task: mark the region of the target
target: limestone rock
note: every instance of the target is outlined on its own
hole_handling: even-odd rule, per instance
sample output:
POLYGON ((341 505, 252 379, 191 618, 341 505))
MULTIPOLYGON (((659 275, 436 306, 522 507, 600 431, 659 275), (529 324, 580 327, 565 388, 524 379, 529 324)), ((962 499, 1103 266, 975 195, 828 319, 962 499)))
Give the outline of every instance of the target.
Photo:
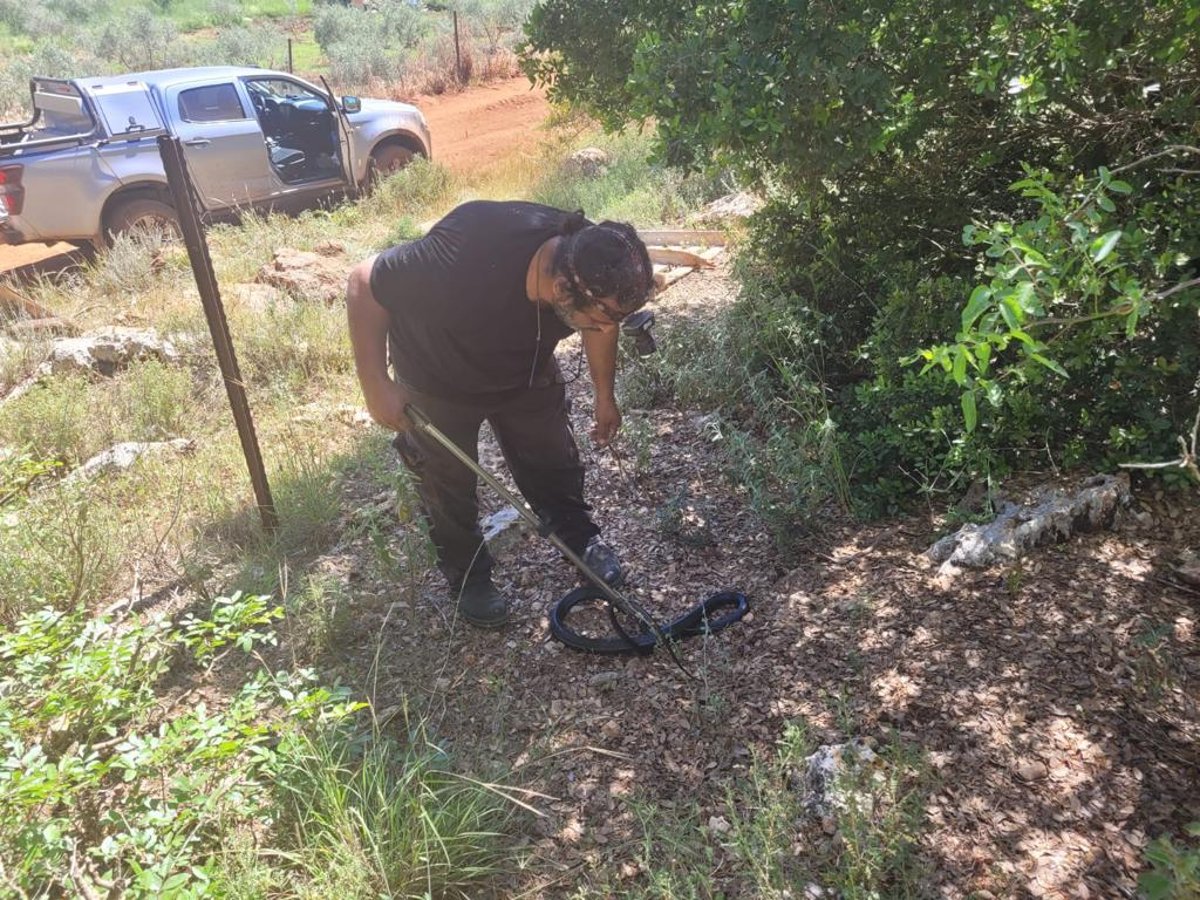
POLYGON ((260 283, 241 283, 231 285, 226 292, 230 301, 255 313, 264 313, 281 306, 290 304, 290 298, 279 288, 270 284, 260 283))
POLYGON ((1186 583, 1200 588, 1200 554, 1192 550, 1184 550, 1173 568, 1178 577, 1186 583))
POLYGON ((119 443, 88 460, 64 479, 64 484, 71 484, 90 479, 101 473, 113 470, 125 470, 131 467, 136 461, 144 456, 157 454, 170 450, 178 452, 190 452, 194 447, 194 441, 180 438, 167 441, 146 443, 130 442, 119 443))
POLYGON ((1003 503, 997 516, 992 522, 982 525, 969 524, 936 542, 925 554, 929 559, 940 564, 937 577, 944 585, 967 568, 981 568, 1003 559, 1016 559, 1035 547, 1066 540, 1076 533, 1094 531, 1112 527, 1120 510, 1129 504, 1129 478, 1124 472, 1114 476, 1101 475, 1086 479, 1077 492, 1068 495, 1058 491, 1045 492, 1031 504, 1020 506, 1010 502, 1003 503))
POLYGON ((285 292, 298 300, 318 300, 327 304, 339 302, 344 296, 351 263, 341 254, 331 256, 288 248, 282 248, 275 251, 272 262, 261 269, 256 279, 257 283, 271 285, 285 292))
POLYGON ((563 162, 562 167, 564 174, 586 178, 597 178, 605 174, 611 161, 608 153, 600 148, 589 147, 580 149, 572 154, 563 162))
POLYGON ((43 376, 77 372, 94 373, 110 376, 134 362, 155 359, 164 362, 178 362, 179 353, 170 341, 159 337, 153 330, 114 327, 78 337, 58 339, 51 347, 49 357, 38 372, 43 376))
POLYGON ((512 506, 508 506, 484 518, 481 523, 484 538, 490 552, 495 556, 505 555, 516 548, 531 528, 512 506))
POLYGON ((805 769, 799 779, 802 792, 802 804, 806 811, 823 821, 832 819, 836 821, 837 814, 847 809, 852 800, 860 811, 869 811, 873 802, 865 780, 854 776, 861 772, 872 769, 878 757, 865 740, 855 738, 849 742, 822 746, 805 760, 805 769))
POLYGON ((762 199, 747 192, 738 192, 729 194, 711 202, 700 211, 697 218, 704 223, 715 224, 735 220, 748 218, 760 209, 763 204, 762 199))

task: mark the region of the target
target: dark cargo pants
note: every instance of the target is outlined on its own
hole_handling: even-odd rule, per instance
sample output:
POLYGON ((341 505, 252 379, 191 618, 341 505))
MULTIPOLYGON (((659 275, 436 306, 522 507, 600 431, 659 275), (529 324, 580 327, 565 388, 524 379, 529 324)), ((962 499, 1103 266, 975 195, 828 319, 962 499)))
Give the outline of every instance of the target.
MULTIPOLYGON (((489 421, 517 487, 537 514, 576 552, 581 554, 590 538, 599 533, 583 495, 584 471, 569 423, 565 387, 554 378, 543 378, 528 389, 494 400, 483 397, 466 402, 449 400, 413 392, 411 402, 472 459, 478 460, 478 438, 482 421, 489 421)), ((494 563, 483 541, 478 519, 477 478, 466 466, 425 433, 416 428, 397 436, 394 443, 408 469, 416 476, 422 505, 438 555, 439 566, 454 590, 468 577, 474 579, 488 576, 494 563)))

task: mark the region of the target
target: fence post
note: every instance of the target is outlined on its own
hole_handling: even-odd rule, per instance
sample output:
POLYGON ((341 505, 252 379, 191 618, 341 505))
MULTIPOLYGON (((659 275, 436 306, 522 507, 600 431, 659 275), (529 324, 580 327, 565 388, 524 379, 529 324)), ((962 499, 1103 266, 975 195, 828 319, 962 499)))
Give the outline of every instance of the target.
POLYGON ((219 289, 208 248, 194 201, 192 184, 187 171, 181 142, 178 137, 163 135, 156 139, 181 230, 225 385, 264 527, 272 535, 278 528, 278 520, 255 431, 253 420, 220 296, 219 289))
POLYGON ((452 12, 453 18, 454 36, 456 59, 456 64, 455 73, 460 84, 463 80, 462 74, 463 70, 462 67, 459 34, 458 12, 456 10, 452 12))
POLYGON ((293 40, 290 36, 287 40, 287 47, 288 71, 290 74, 294 74, 293 61, 293 40))

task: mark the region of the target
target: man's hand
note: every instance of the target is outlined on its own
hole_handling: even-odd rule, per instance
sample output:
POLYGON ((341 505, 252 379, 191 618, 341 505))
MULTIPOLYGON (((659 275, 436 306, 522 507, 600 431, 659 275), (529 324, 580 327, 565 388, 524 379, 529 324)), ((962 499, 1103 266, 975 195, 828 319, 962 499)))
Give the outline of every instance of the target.
POLYGON ((389 378, 373 384, 369 391, 364 384, 364 397, 368 411, 375 422, 383 427, 399 432, 405 432, 413 426, 404 410, 410 401, 410 395, 407 389, 389 378))
POLYGON ((595 404, 594 425, 590 435, 593 441, 598 447, 605 447, 614 439, 622 423, 622 415, 614 399, 598 399, 595 404))

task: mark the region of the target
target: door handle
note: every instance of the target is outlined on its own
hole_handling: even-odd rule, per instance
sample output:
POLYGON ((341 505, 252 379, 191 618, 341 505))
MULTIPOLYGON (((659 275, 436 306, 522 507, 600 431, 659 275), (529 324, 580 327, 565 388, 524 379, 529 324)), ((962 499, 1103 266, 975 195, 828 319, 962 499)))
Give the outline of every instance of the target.
POLYGON ((188 146, 201 147, 209 145, 212 141, 210 139, 202 138, 198 138, 194 139, 190 139, 183 142, 188 146))

